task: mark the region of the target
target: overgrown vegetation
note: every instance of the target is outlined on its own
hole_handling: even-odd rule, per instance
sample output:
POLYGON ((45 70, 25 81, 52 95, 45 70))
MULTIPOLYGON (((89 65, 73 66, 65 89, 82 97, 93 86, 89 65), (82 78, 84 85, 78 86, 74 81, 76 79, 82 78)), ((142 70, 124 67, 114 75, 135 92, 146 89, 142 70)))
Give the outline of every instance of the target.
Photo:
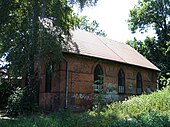
MULTIPOLYGON (((74 29, 76 19, 72 12, 73 12, 72 7, 75 4, 79 4, 81 9, 85 6, 95 5, 98 0, 64 0, 48 1, 44 0, 30 1, 0 1, 0 46, 0 57, 4 56, 8 63, 2 70, 7 70, 7 74, 8 80, 4 82, 9 85, 0 84, 0 92, 4 91, 5 86, 9 89, 15 90, 8 95, 8 109, 11 114, 21 114, 27 111, 31 112, 35 105, 34 100, 36 96, 34 86, 36 86, 36 71, 34 67, 34 60, 35 56, 42 57, 46 57, 48 61, 54 61, 62 56, 61 51, 61 46, 69 47, 68 40, 71 40, 70 30, 74 29), (22 77, 22 81, 17 79, 22 77), (44 25, 46 21, 48 23, 44 25), (48 20, 52 22, 51 24, 48 20)), ((121 102, 116 102, 103 107, 101 106, 102 100, 101 95, 97 96, 98 100, 97 106, 92 109, 94 110, 81 114, 76 114, 63 111, 47 115, 20 116, 20 117, 13 120, 0 120, 0 127, 28 127, 97 127, 141 127, 145 126, 150 127, 152 126, 157 127, 168 127, 170 124, 170 87, 168 87, 162 91, 158 91, 149 95, 144 95, 137 97, 132 97, 125 101, 121 102)), ((138 29, 143 30, 147 30, 146 28, 151 25, 156 30, 156 38, 146 38, 143 43, 136 40, 128 43, 135 48, 154 63, 162 70, 162 74, 160 77, 160 82, 165 86, 170 83, 169 77, 170 67, 169 69, 170 57, 170 40, 169 31, 170 27, 169 14, 170 3, 169 0, 160 1, 150 0, 139 0, 138 6, 137 6, 130 12, 129 25, 132 32, 138 29)), ((90 23, 94 28, 89 27, 88 23, 85 27, 84 21, 85 22, 89 21, 83 16, 79 25, 84 26, 81 28, 94 32, 99 24, 95 22, 90 23)), ((98 34, 103 31, 97 31, 98 34)))
POLYGON ((34 111, 36 106, 35 104, 36 100, 36 96, 35 94, 37 93, 35 88, 33 87, 26 86, 22 88, 21 87, 17 87, 17 88, 13 90, 12 94, 9 96, 8 100, 7 109, 7 113, 11 116, 13 116, 25 113, 30 113, 34 111))
MULTIPOLYGON (((170 22, 169 17, 170 19, 170 12, 169 14, 170 8, 170 1, 168 0, 138 0, 138 2, 130 11, 129 19, 128 20, 129 28, 133 34, 137 31, 139 31, 142 33, 147 32, 150 28, 154 30, 155 34, 154 37, 146 37, 143 41, 137 40, 135 37, 134 40, 128 41, 126 42, 130 45, 143 55, 149 60, 157 66, 161 71, 159 79, 163 76, 163 77, 167 79, 170 78, 170 74, 169 76, 170 70, 170 22)), ((160 80, 159 83, 160 88, 164 86, 160 80)))
POLYGON ((35 61, 40 66, 39 59, 42 59, 48 63, 55 63, 62 58, 62 49, 66 49, 69 50, 75 46, 71 47, 72 43, 72 39, 71 30, 74 30, 75 28, 79 28, 87 30, 94 32, 99 35, 105 35, 104 31, 98 30, 99 24, 94 19, 91 24, 87 17, 80 17, 73 12, 73 8, 76 4, 81 9, 86 6, 95 6, 98 0, 59 0, 49 1, 45 0, 27 1, 12 1, 8 0, 6 1, 0 0, 0 47, 0 100, 0 106, 6 104, 8 98, 9 96, 8 105, 9 109, 12 114, 30 111, 26 110, 28 109, 32 110, 32 106, 38 103, 34 101, 37 96, 34 86, 38 86, 39 76, 41 72, 41 69, 35 68, 35 61), (21 90, 19 94, 19 89, 16 89, 18 86, 21 90), (32 102, 29 106, 27 102, 32 102), (24 89, 24 96, 22 95, 23 91, 24 89), (90 24, 84 24, 88 22, 90 24), (25 102, 23 101, 28 100, 25 102))
POLYGON ((5 126, 12 127, 43 127, 97 127, 154 127, 169 127, 170 123, 170 88, 169 86, 161 90, 160 90, 149 95, 134 96, 122 102, 115 102, 111 104, 107 105, 102 108, 93 108, 93 110, 81 114, 77 114, 66 111, 62 111, 48 115, 36 115, 24 117, 22 116, 13 120, 1 120, 0 123, 1 127, 7 127, 5 126))

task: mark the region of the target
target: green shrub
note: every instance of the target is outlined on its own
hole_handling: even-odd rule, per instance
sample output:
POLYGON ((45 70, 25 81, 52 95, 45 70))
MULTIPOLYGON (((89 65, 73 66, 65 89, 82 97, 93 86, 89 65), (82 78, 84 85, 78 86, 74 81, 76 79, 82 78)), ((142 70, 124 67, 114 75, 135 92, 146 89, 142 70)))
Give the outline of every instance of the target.
MULTIPOLYGON (((0 126, 3 127, 7 127, 5 126, 12 127, 57 127, 169 127, 170 123, 170 87, 167 87, 163 89, 163 90, 155 92, 151 94, 147 95, 136 96, 132 97, 125 101, 121 102, 115 102, 106 106, 102 108, 95 108, 91 111, 86 112, 81 114, 76 114, 66 111, 62 111, 55 113, 47 115, 39 115, 28 117, 20 117, 15 120, 1 121, 0 122, 0 126)), ((25 93, 21 90, 23 89, 19 89, 20 93, 15 91, 14 93, 21 96, 22 97, 25 93)), ((12 97, 15 98, 15 96, 12 97)))
POLYGON ((8 101, 7 110, 8 108, 8 114, 12 115, 16 115, 25 113, 29 113, 33 111, 35 107, 35 101, 36 103, 35 97, 36 97, 34 89, 29 87, 30 86, 27 86, 22 88, 18 87, 14 90, 13 89, 13 93, 9 96, 8 101))
POLYGON ((81 121, 79 125, 83 125, 83 127, 103 127, 107 126, 116 127, 138 127, 149 126, 147 127, 156 126, 154 127, 168 126, 170 119, 170 112, 165 114, 165 111, 170 111, 170 87, 167 87, 163 89, 163 90, 155 92, 149 95, 134 96, 129 98, 129 99, 122 102, 115 102, 106 106, 106 107, 101 108, 97 108, 92 111, 87 112, 85 116, 83 116, 81 121))
POLYGON ((0 127, 78 127, 77 124, 78 116, 73 114, 73 113, 66 111, 58 111, 60 112, 56 112, 51 114, 46 115, 42 114, 39 114, 35 115, 35 114, 31 116, 21 116, 16 119, 12 120, 13 119, 9 120, 0 120, 0 127))
POLYGON ((17 87, 15 91, 12 92, 14 93, 10 95, 8 99, 8 112, 13 115, 15 115, 17 113, 21 112, 22 108, 21 110, 21 102, 22 104, 21 100, 22 102, 24 95, 24 90, 18 87, 17 87))
POLYGON ((152 111, 150 112, 146 112, 136 117, 136 120, 139 127, 141 126, 142 127, 142 126, 153 127, 153 126, 156 127, 168 127, 170 124, 170 122, 167 116, 165 115, 163 115, 157 112, 152 111))
POLYGON ((151 94, 147 95, 144 95, 132 97, 129 99, 125 101, 123 101, 121 105, 123 114, 129 115, 129 117, 137 116, 138 115, 144 112, 152 111, 153 109, 153 111, 162 112, 168 110, 170 110, 170 88, 169 86, 167 87, 162 90, 160 90, 151 94))
POLYGON ((170 72, 168 72, 164 75, 161 75, 158 80, 159 84, 159 89, 161 89, 167 86, 170 86, 170 72))

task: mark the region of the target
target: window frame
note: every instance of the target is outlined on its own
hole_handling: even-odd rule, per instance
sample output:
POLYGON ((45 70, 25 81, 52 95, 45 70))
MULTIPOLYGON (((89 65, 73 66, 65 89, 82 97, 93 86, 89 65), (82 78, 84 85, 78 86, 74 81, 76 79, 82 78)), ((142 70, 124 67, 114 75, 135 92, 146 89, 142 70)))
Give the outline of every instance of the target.
POLYGON ((125 74, 123 70, 124 69, 120 69, 118 73, 118 94, 125 94, 125 74))
POLYGON ((99 93, 103 90, 103 86, 104 74, 102 67, 98 64, 97 64, 94 70, 93 77, 94 75, 93 89, 94 93, 99 93))
POLYGON ((139 71, 136 76, 136 94, 140 95, 141 93, 142 95, 143 90, 142 86, 143 88, 143 83, 141 73, 139 71))

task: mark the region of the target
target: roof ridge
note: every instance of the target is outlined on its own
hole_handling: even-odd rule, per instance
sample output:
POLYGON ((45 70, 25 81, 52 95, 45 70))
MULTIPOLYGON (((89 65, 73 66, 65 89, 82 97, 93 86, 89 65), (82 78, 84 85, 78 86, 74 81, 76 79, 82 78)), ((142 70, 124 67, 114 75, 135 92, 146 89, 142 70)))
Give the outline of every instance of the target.
MULTIPOLYGON (((93 56, 93 57, 105 59, 115 61, 132 65, 138 66, 155 70, 159 71, 161 70, 154 65, 154 64, 141 54, 133 48, 125 43, 110 39, 111 38, 106 38, 98 36, 96 34, 81 30, 75 30, 77 31, 73 31, 73 39, 76 43, 80 51, 79 54, 89 56, 93 56)), ((76 53, 72 51, 71 51, 69 52, 76 53)))
MULTIPOLYGON (((111 49, 108 45, 103 42, 103 40, 102 40, 96 35, 95 35, 101 42, 113 52, 118 56, 119 56, 120 59, 122 59, 126 64, 127 62, 121 57, 120 56, 121 55, 119 55, 111 49)), ((109 39, 105 38, 106 39, 110 41, 109 39)))

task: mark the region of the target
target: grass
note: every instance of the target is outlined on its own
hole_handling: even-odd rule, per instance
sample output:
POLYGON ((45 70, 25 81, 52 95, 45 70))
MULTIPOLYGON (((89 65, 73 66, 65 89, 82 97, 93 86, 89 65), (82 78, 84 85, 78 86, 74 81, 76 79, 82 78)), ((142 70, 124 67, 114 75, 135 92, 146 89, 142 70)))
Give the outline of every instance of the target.
POLYGON ((48 115, 40 114, 38 116, 38 114, 30 116, 21 116, 15 119, 11 120, 1 120, 0 122, 0 126, 3 127, 76 127, 76 122, 75 122, 78 117, 75 113, 75 115, 69 112, 61 111, 60 112, 54 113, 48 115))
POLYGON ((38 114, 30 116, 21 116, 17 118, 14 120, 0 120, 0 126, 3 127, 154 127, 170 127, 170 87, 168 87, 163 90, 159 91, 158 91, 148 95, 134 96, 122 102, 116 102, 108 105, 103 108, 96 108, 95 107, 93 111, 88 111, 84 113, 80 114, 77 114, 69 112, 62 111, 55 113, 50 114, 48 115, 38 114))

